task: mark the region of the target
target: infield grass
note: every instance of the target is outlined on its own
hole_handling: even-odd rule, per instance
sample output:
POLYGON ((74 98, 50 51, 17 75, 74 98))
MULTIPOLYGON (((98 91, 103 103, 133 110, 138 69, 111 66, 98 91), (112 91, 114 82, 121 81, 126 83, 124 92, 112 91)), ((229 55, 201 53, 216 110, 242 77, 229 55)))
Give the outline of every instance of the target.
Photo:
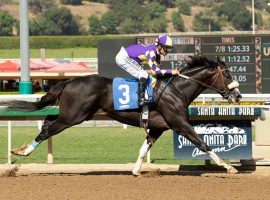
MULTIPOLYGON (((146 136, 143 129, 128 127, 128 129, 124 129, 120 127, 75 127, 74 128, 70 128, 53 137, 53 147, 54 163, 59 164, 63 164, 67 163, 72 164, 110 164, 133 163, 136 161, 139 150, 146 136)), ((172 131, 167 131, 158 140, 151 150, 151 159, 152 163, 161 164, 203 164, 205 161, 181 161, 173 159, 173 136, 172 131)), ((35 137, 38 131, 36 127, 12 127, 12 147, 18 147, 24 143, 30 143, 35 137)), ((43 142, 29 157, 21 157, 12 155, 12 162, 17 164, 24 163, 46 163, 47 153, 47 142, 43 142)), ((7 127, 0 127, 0 163, 7 163, 7 127)))
MULTIPOLYGON (((65 130, 57 135, 53 136, 53 148, 54 164, 115 164, 134 163, 137 158, 139 150, 146 136, 144 131, 145 130, 129 126, 126 130, 121 127, 73 127, 65 130)), ((167 131, 160 137, 151 150, 151 162, 157 164, 170 164, 193 165, 204 164, 204 160, 174 160, 173 149, 173 136, 172 131, 167 131)), ((12 148, 21 146, 24 143, 30 143, 36 136, 39 130, 35 127, 24 127, 12 126, 12 148)), ((12 156, 12 163, 46 163, 47 155, 47 141, 44 141, 29 157, 12 156)), ((0 164, 7 163, 7 127, 1 125, 0 130, 0 164)), ((253 134, 253 142, 255 134, 253 134)))

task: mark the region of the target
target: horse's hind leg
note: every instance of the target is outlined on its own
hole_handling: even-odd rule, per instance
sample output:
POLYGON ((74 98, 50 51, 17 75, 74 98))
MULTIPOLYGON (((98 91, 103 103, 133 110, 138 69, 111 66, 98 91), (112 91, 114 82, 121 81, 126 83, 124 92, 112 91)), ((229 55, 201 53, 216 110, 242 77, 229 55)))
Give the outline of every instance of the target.
POLYGON ((138 158, 137 159, 136 163, 132 172, 133 175, 135 176, 139 176, 141 175, 140 171, 142 163, 148 152, 152 146, 161 135, 163 132, 163 130, 157 129, 150 129, 149 132, 149 134, 144 141, 140 149, 138 158))
MULTIPOLYGON (((32 143, 33 144, 28 145, 24 144, 19 148, 13 148, 11 152, 16 155, 22 155, 26 156, 31 154, 30 153, 40 144, 42 140, 40 140, 36 138, 32 143)), ((45 119, 42 126, 41 131, 40 130, 39 135, 46 130, 47 130, 50 125, 54 122, 55 122, 58 117, 58 115, 48 115, 45 119)))
POLYGON ((54 116, 53 115, 49 116, 47 116, 44 122, 41 130, 38 135, 32 143, 31 145, 25 146, 25 145, 18 149, 14 149, 11 153, 18 155, 27 156, 31 154, 34 150, 42 141, 46 140, 50 137, 59 133, 65 129, 70 127, 76 124, 82 123, 85 119, 89 119, 91 114, 90 112, 90 114, 86 112, 81 112, 76 115, 76 116, 65 115, 64 117, 63 114, 58 115, 54 116))

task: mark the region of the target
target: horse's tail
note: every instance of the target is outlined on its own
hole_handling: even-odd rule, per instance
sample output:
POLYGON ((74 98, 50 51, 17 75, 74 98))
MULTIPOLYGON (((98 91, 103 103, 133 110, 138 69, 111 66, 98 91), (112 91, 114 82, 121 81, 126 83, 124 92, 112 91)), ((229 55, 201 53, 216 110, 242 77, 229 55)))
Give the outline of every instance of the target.
POLYGON ((46 95, 42 96, 42 97, 39 101, 33 102, 24 101, 20 100, 16 100, 5 102, 0 102, 0 105, 3 106, 7 106, 6 109, 8 110, 12 110, 29 111, 34 111, 39 110, 47 106, 53 105, 56 103, 60 96, 64 88, 69 81, 64 81, 66 82, 61 82, 52 87, 46 95))

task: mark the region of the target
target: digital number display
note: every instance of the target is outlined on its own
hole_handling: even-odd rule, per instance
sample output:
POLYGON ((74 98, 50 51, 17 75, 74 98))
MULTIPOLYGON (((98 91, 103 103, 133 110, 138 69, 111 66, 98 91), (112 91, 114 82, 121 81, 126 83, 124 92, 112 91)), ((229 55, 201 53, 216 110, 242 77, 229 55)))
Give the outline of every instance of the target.
POLYGON ((221 45, 223 46, 217 45, 215 47, 215 52, 218 53, 250 53, 251 51, 251 46, 249 45, 235 45, 229 46, 221 45))

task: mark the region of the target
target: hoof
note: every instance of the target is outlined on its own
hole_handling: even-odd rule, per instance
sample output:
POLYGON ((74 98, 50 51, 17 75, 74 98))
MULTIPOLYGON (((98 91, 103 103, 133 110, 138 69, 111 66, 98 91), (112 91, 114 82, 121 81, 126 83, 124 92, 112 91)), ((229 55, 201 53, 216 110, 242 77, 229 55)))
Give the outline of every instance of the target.
POLYGON ((23 144, 21 147, 17 148, 13 148, 11 151, 12 154, 21 156, 25 156, 24 153, 25 148, 26 149, 28 145, 27 144, 23 144))
POLYGON ((233 167, 231 167, 227 170, 228 174, 238 174, 239 173, 238 170, 233 167))
POLYGON ((143 175, 139 172, 137 171, 132 171, 132 173, 134 177, 139 177, 143 175))

